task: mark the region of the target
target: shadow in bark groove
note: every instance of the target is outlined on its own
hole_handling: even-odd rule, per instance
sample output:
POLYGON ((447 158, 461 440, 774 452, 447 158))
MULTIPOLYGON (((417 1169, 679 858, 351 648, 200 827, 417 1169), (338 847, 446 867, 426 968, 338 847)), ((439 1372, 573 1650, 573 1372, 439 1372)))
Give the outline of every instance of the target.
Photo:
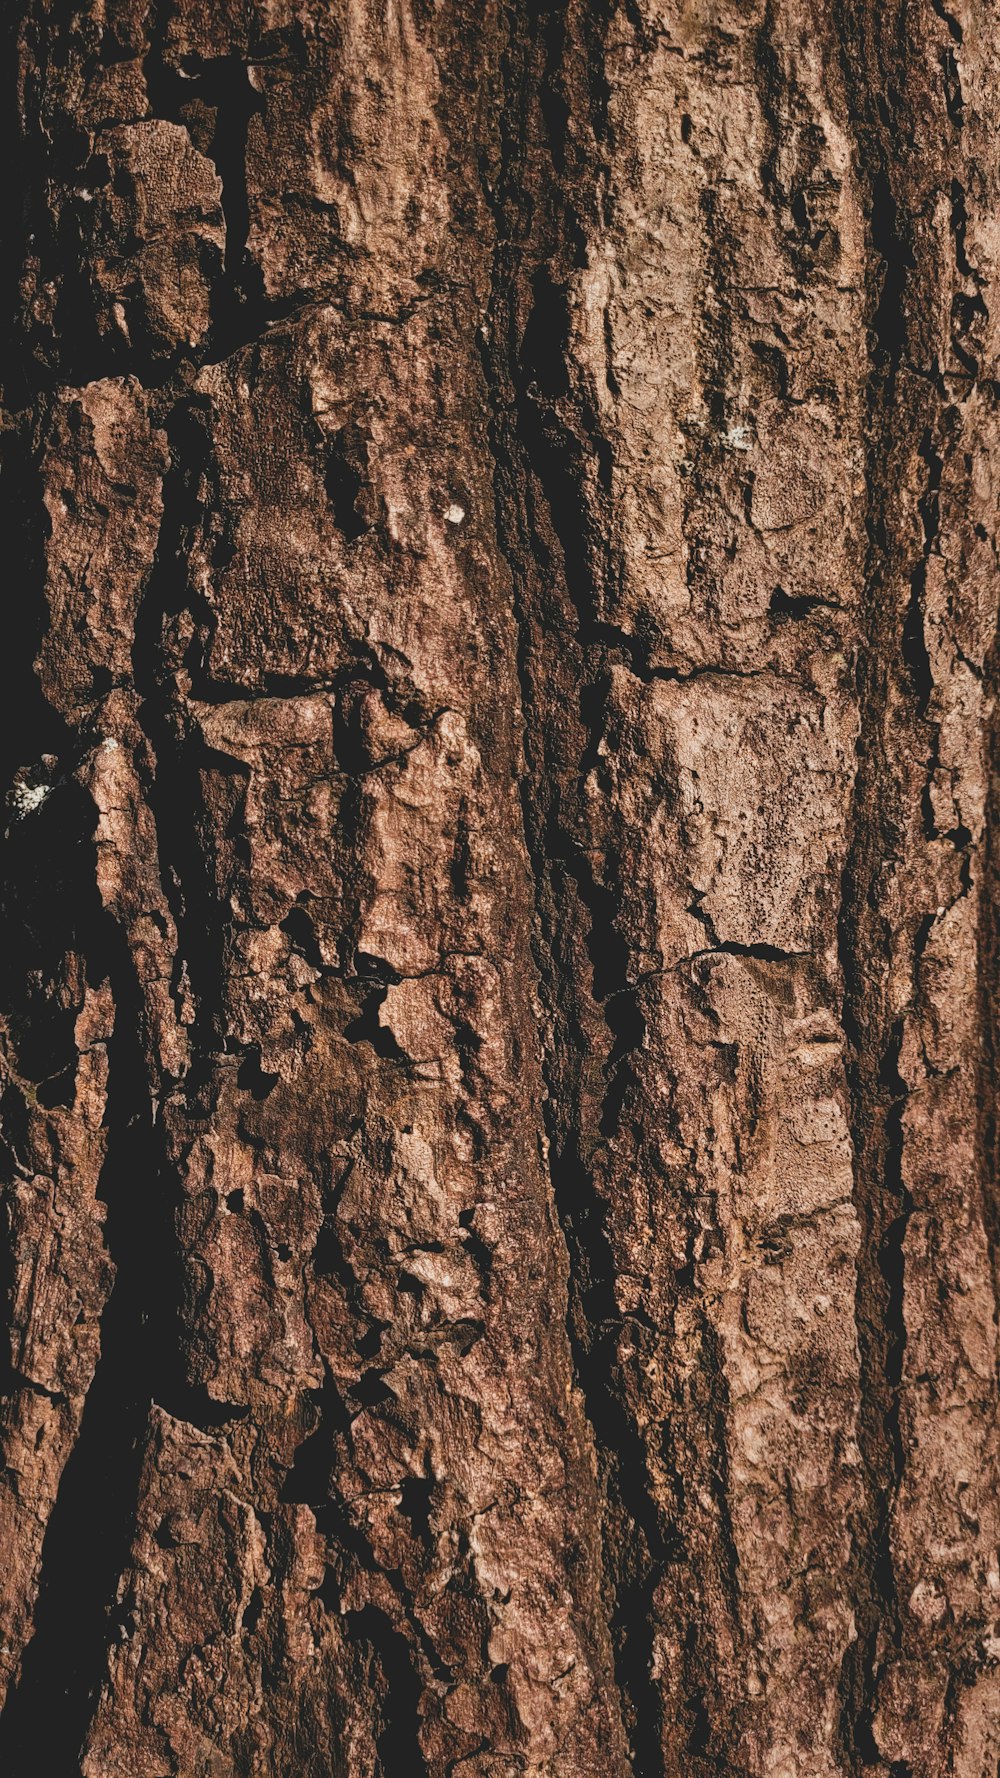
MULTIPOLYGON (((550 712, 571 684, 581 716, 578 772, 597 744, 610 649, 642 660, 642 644, 598 620, 594 564, 602 543, 593 535, 586 489, 607 489, 610 456, 593 417, 570 390, 567 362, 569 322, 563 267, 574 263, 583 235, 571 204, 535 221, 536 234, 526 239, 520 199, 533 153, 543 153, 564 169, 569 147, 561 135, 572 109, 562 82, 567 30, 558 8, 539 8, 535 38, 512 36, 505 56, 504 163, 493 200, 499 238, 484 366, 491 397, 498 533, 514 582, 519 671, 527 758, 522 790, 526 839, 536 887, 536 957, 554 1035, 543 1060, 552 1190, 567 1244, 571 1282, 570 1335, 574 1362, 603 1472, 605 1581, 616 1676, 637 1778, 657 1778, 662 1769, 660 1692, 653 1677, 654 1594, 669 1566, 683 1553, 666 1532, 648 1482, 645 1451, 619 1388, 618 1338, 624 1326, 614 1292, 615 1266, 602 1200, 580 1143, 616 1126, 631 1085, 630 1056, 643 1039, 643 1016, 625 972, 629 953, 615 926, 615 886, 599 882, 589 859, 574 839, 562 801, 565 733, 554 740, 550 712), (595 1011, 606 1026, 604 1104, 587 1108, 578 1076, 588 1036, 566 994, 560 966, 577 930, 586 931, 595 1011), (531 91, 540 93, 545 149, 532 147, 531 91), (516 303, 528 319, 518 329, 516 303)), ((587 48, 590 86, 586 108, 603 121, 600 15, 587 48)), ((592 189, 593 169, 573 168, 581 191, 592 189)), ((545 189, 559 189, 543 169, 545 189)))
POLYGON ((394 1629, 386 1614, 373 1605, 360 1611, 347 1613, 345 1622, 349 1635, 368 1645, 371 1660, 380 1669, 372 1690, 375 1698, 392 1700, 391 1712, 380 1711, 375 1740, 381 1778, 419 1778, 428 1771, 419 1740, 419 1705, 423 1686, 414 1666, 409 1644, 404 1636, 394 1629))
POLYGON ((224 357, 261 333, 271 315, 266 304, 259 269, 246 257, 251 222, 246 170, 247 139, 251 120, 265 108, 262 96, 251 82, 247 65, 236 54, 207 59, 186 57, 183 72, 165 62, 162 42, 168 16, 165 8, 161 30, 145 62, 145 76, 153 114, 172 122, 185 123, 185 109, 195 101, 214 115, 214 124, 203 148, 215 166, 221 185, 226 237, 223 277, 213 292, 211 338, 207 350, 214 359, 224 357))
MULTIPOLYGON (((913 327, 914 226, 898 186, 895 146, 904 81, 896 60, 904 51, 891 32, 898 11, 873 19, 862 6, 838 4, 836 21, 861 178, 867 189, 870 358, 867 386, 866 524, 868 540, 863 607, 864 641, 855 676, 861 722, 846 868, 842 884, 839 943, 845 994, 842 1022, 848 1043, 847 1070, 855 1167, 855 1203, 862 1231, 857 1288, 857 1320, 861 1365, 859 1440, 866 1478, 867 1518, 856 1534, 855 1573, 859 1638, 844 1663, 841 1732, 846 1758, 854 1769, 881 1762, 874 1730, 880 1637, 899 1643, 900 1629, 891 1543, 891 1511, 905 1461, 898 1412, 906 1342, 903 1295, 905 1238, 911 1203, 902 1172, 903 1116, 908 1089, 898 1070, 903 1028, 891 1011, 887 984, 893 939, 882 916, 879 872, 899 848, 902 794, 888 730, 893 700, 910 705, 909 720, 916 726, 929 693, 926 650, 920 630, 921 569, 912 580, 909 610, 899 618, 893 606, 892 577, 907 548, 901 542, 891 464, 903 417, 899 381, 913 327)), ((928 432, 922 448, 930 478, 920 509, 926 549, 931 549, 936 521, 936 487, 928 432)), ((908 1767, 899 1766, 892 1778, 908 1778, 908 1767)))
MULTIPOLYGON (((87 971, 94 984, 110 978, 115 996, 115 1026, 109 1046, 108 1147, 98 1192, 107 1204, 106 1243, 117 1273, 101 1325, 101 1356, 85 1403, 80 1434, 65 1467, 45 1537, 34 1635, 25 1653, 20 1681, 0 1719, 0 1767, 11 1774, 41 1769, 57 1778, 70 1778, 79 1772, 79 1754, 103 1671, 108 1640, 124 1621, 114 1610, 115 1593, 131 1542, 143 1434, 155 1383, 171 1367, 161 1303, 164 1244, 173 1240, 158 1184, 142 1033, 141 998, 125 939, 101 909, 94 908, 87 971)), ((79 872, 74 892, 78 900, 97 902, 91 869, 79 872)))

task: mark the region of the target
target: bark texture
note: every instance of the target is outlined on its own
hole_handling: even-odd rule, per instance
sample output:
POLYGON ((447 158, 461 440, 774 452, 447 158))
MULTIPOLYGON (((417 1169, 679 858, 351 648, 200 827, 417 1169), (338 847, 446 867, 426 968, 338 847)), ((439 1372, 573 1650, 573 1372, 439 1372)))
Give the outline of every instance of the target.
POLYGON ((7 1329, 0 1422, 0 1772, 14 1778, 995 1778, 1000 1767, 997 982, 1000 15, 993 0, 304 0, 16 0, 6 9, 2 474, 8 591, 3 642, 2 1192, 7 1329))

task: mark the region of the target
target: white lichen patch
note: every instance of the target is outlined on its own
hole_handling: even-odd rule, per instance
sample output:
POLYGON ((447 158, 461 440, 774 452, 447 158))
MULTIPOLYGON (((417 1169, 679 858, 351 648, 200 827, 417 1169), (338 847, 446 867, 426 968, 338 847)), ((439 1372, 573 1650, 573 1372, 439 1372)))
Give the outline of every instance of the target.
POLYGON ((16 783, 12 790, 9 799, 17 818, 23 818, 38 808, 49 797, 51 786, 43 784, 16 783))
POLYGON ((741 451, 748 451, 752 448, 753 440, 753 434, 751 428, 744 424, 737 424, 728 430, 724 436, 724 444, 731 449, 741 451))

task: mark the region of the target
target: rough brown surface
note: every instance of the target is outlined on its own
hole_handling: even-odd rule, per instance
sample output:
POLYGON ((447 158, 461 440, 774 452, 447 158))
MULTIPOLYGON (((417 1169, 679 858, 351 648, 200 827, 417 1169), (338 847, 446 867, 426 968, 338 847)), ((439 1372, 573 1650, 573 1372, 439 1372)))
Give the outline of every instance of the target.
POLYGON ((1 446, 8 593, 3 641, 2 1243, 8 1341, 0 1419, 0 1774, 12 1778, 996 1778, 1000 1767, 996 822, 1000 13, 990 1, 805 0, 297 0, 18 0, 4 12, 6 309, 1 446))

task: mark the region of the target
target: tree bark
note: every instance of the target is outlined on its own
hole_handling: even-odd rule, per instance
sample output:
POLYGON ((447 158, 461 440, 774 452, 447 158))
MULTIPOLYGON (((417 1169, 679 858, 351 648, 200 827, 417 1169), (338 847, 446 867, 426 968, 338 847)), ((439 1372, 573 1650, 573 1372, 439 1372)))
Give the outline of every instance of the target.
POLYGON ((6 12, 2 481, 9 591, 4 642, 3 1214, 8 1343, 0 1424, 0 1770, 11 1778, 516 1778, 995 1778, 1000 1765, 997 987, 999 13, 991 1, 617 0, 217 0, 20 0, 6 12))

